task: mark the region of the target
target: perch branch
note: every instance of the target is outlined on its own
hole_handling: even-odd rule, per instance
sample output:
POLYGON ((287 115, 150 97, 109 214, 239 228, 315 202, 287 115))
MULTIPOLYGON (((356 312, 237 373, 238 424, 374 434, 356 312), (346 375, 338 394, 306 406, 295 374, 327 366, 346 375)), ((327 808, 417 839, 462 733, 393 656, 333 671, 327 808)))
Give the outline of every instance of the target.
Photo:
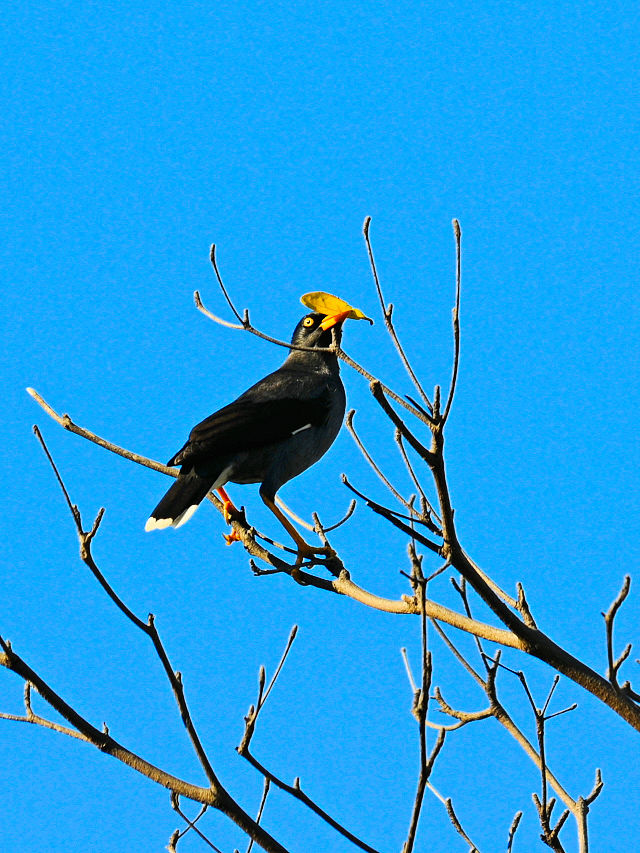
MULTIPOLYGON (((429 451, 412 436, 417 444, 414 448, 428 462, 434 478, 440 506, 447 558, 495 613, 508 630, 483 625, 444 608, 429 611, 429 616, 502 644, 517 648, 542 660, 571 679, 605 703, 636 729, 640 731, 640 708, 624 688, 618 690, 606 679, 556 644, 547 635, 523 621, 507 605, 478 570, 457 541, 442 452, 442 434, 437 428, 434 432, 434 451, 429 451)), ((330 582, 299 570, 295 581, 351 597, 366 605, 393 613, 419 613, 414 604, 405 600, 395 601, 375 596, 352 583, 347 575, 330 582)), ((63 427, 127 459, 173 476, 178 475, 176 470, 125 450, 72 423, 68 416, 60 416, 35 392, 29 392, 46 412, 63 427)), ((257 543, 251 527, 240 517, 233 517, 232 524, 248 552, 277 570, 292 575, 295 568, 268 551, 257 543)), ((432 550, 441 549, 398 519, 388 519, 409 536, 432 550)), ((375 383, 376 395, 383 401, 385 388, 375 383)), ((214 496, 208 496, 212 503, 222 512, 222 504, 214 496)), ((411 443, 406 428, 400 427, 403 436, 411 443)), ((388 401, 384 399, 383 409, 390 408, 388 401)))

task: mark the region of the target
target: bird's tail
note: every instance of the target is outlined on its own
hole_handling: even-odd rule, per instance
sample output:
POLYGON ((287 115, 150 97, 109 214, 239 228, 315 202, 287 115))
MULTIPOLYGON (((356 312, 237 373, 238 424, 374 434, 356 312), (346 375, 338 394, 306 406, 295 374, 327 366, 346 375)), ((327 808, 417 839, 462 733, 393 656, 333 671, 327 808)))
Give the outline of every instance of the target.
POLYGON ((186 523, 193 515, 201 502, 215 483, 211 476, 202 477, 192 468, 186 472, 181 472, 177 479, 164 496, 147 521, 145 527, 146 532, 171 526, 176 528, 186 523))

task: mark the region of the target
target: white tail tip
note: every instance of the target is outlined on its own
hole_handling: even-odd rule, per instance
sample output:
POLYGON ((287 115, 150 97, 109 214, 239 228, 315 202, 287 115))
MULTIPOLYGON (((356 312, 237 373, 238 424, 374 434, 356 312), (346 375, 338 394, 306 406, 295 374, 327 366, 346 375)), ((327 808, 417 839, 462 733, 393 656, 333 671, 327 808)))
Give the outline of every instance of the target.
POLYGON ((147 521, 144 528, 147 533, 154 530, 161 530, 166 528, 172 525, 173 521, 172 519, 157 519, 150 517, 147 521))
POLYGON ((198 508, 199 504, 193 504, 181 513, 176 519, 172 520, 171 525, 175 528, 177 528, 188 522, 198 508))

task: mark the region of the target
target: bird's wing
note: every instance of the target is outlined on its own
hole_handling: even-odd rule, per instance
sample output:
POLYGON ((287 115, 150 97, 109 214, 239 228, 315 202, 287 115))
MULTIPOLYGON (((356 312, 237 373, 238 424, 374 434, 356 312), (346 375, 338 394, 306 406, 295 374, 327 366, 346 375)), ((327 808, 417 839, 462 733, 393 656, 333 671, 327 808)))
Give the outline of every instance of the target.
POLYGON ((196 462, 212 455, 240 452, 282 441, 308 426, 320 426, 326 422, 331 408, 331 390, 326 386, 315 396, 282 396, 270 397, 267 389, 258 390, 256 386, 239 399, 216 412, 194 427, 185 446, 168 464, 180 465, 188 461, 196 462))

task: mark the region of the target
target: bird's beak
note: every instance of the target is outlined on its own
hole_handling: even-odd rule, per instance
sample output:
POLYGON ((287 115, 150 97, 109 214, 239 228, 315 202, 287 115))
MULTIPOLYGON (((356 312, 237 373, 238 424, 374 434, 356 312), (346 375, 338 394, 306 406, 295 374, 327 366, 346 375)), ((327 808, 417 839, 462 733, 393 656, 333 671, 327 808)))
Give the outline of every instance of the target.
POLYGON ((341 322, 345 320, 350 314, 352 309, 350 308, 349 310, 327 316, 321 323, 319 327, 326 331, 341 322))

